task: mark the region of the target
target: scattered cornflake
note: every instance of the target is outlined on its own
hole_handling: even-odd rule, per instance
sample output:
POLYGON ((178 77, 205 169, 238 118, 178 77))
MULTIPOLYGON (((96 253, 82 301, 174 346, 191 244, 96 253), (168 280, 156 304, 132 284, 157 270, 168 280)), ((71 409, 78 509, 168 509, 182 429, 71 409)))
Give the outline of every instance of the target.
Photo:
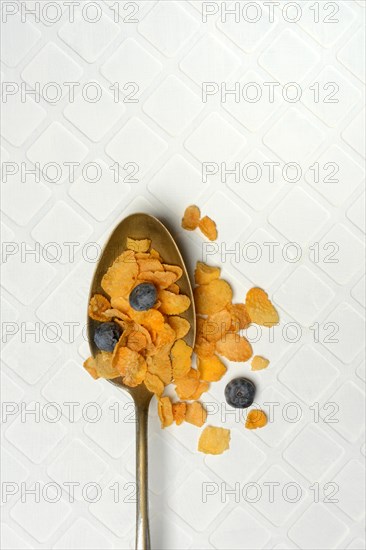
POLYGON ((215 267, 209 266, 204 263, 199 261, 196 266, 195 273, 194 275, 196 284, 199 285, 207 284, 214 280, 219 278, 221 273, 221 269, 219 267, 215 267))
POLYGON ((267 423, 268 422, 266 414, 261 410, 257 409, 252 409, 248 414, 246 421, 245 426, 248 429, 255 429, 264 427, 267 423))
POLYGON ((200 220, 199 224, 199 228, 205 237, 206 236, 210 241, 214 241, 217 239, 218 235, 216 224, 212 219, 207 216, 206 216, 200 220))
POLYGON ((185 421, 198 427, 202 427, 202 425, 206 422, 207 416, 207 411, 203 408, 202 404, 197 401, 194 402, 187 405, 185 417, 185 421))
POLYGON ((230 313, 232 322, 231 329, 236 332, 240 330, 246 329, 251 324, 251 320, 248 313, 246 306, 243 304, 237 303, 239 304, 231 304, 228 306, 228 310, 230 313))
POLYGON ((202 432, 199 439, 198 446, 198 451, 208 454, 218 455, 229 449, 230 443, 230 430, 224 428, 209 426, 207 426, 202 432))
POLYGON ((200 375, 201 380, 212 382, 219 381, 223 377, 227 370, 225 365, 217 355, 213 355, 212 357, 204 358, 198 358, 197 362, 198 368, 200 375))
POLYGON ((103 351, 98 353, 95 358, 93 357, 88 358, 84 363, 84 367, 94 379, 102 378, 109 379, 113 379, 121 376, 120 375, 119 371, 113 366, 112 361, 112 353, 103 351))
POLYGON ((133 251, 137 253, 145 253, 149 251, 151 244, 151 240, 147 239, 138 240, 127 237, 126 248, 133 251))
POLYGON ((164 384, 160 378, 156 375, 152 374, 149 372, 147 372, 144 381, 145 385, 149 391, 155 394, 159 397, 163 394, 164 390, 164 384))
POLYGON ((97 321, 104 322, 109 321, 109 317, 105 315, 105 312, 111 308, 111 304, 107 298, 100 294, 95 294, 91 299, 89 303, 88 313, 90 318, 97 321))
POLYGON ((193 231, 198 227, 201 215, 200 209, 195 205, 191 205, 186 208, 181 224, 183 229, 190 231, 193 231))
POLYGON ((279 321, 279 315, 271 302, 268 298, 268 294, 260 288, 256 287, 249 290, 246 296, 246 306, 249 316, 253 323, 269 327, 276 325, 279 321))
POLYGON ((269 363, 269 360, 261 356, 256 356, 258 355, 254 356, 251 362, 251 370, 255 371, 262 370, 268 367, 269 363))
POLYGON ((171 327, 175 331, 177 339, 181 339, 185 337, 188 333, 190 330, 191 326, 188 320, 185 319, 179 316, 172 316, 168 317, 168 322, 171 327))
POLYGON ((191 301, 188 296, 184 295, 177 295, 173 293, 166 290, 162 290, 158 293, 158 297, 161 302, 160 310, 163 314, 170 315, 178 315, 186 311, 191 305, 191 301))
POLYGON ((172 403, 169 397, 161 397, 158 402, 158 412, 161 423, 162 430, 163 429, 171 425, 174 421, 172 403))
POLYGON ((172 348, 171 353, 173 373, 173 379, 183 378, 185 376, 189 373, 191 366, 192 348, 186 344, 184 340, 180 339, 175 342, 172 348))
POLYGON ((174 420, 177 425, 181 425, 184 421, 186 416, 187 404, 184 402, 175 402, 177 403, 173 403, 172 408, 174 420))
POLYGON ((211 315, 221 311, 232 301, 233 294, 230 285, 225 281, 221 279, 216 279, 207 284, 196 287, 194 291, 194 295, 197 313, 200 315, 211 315))
POLYGON ((233 333, 228 333, 220 340, 216 344, 216 351, 221 355, 234 362, 243 362, 248 361, 252 355, 252 349, 251 345, 246 338, 233 333))
POLYGON ((143 356, 136 352, 126 347, 120 346, 117 351, 114 363, 114 365, 119 372, 123 379, 124 384, 131 387, 135 387, 143 382, 147 371, 147 365, 143 356))

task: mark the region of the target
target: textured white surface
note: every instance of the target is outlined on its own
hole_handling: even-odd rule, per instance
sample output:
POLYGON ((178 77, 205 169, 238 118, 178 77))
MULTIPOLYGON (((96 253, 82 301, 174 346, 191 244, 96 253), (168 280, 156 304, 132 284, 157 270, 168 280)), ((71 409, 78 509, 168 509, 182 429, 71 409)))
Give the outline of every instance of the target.
MULTIPOLYGON (((87 14, 92 19, 98 4, 102 16, 97 23, 86 22, 81 7, 92 3, 82 0, 71 23, 65 3, 58 1, 60 18, 54 23, 28 15, 23 23, 19 13, 2 22, 2 81, 42 87, 53 80, 62 87, 58 102, 12 94, 2 105, 2 162, 24 163, 29 170, 39 161, 42 173, 38 182, 30 175, 22 182, 20 171, 2 182, 3 298, 2 314, 3 352, 2 397, 9 414, 3 417, 2 488, 3 549, 66 549, 132 548, 134 543, 134 427, 130 400, 105 382, 94 382, 80 368, 89 351, 83 335, 87 294, 96 252, 95 243, 103 244, 111 228, 128 213, 143 210, 166 219, 178 238, 190 268, 203 253, 202 237, 180 231, 180 218, 185 205, 196 202, 219 223, 219 247, 208 260, 222 264, 224 275, 232 284, 238 301, 254 283, 267 289, 280 310, 282 326, 259 336, 251 331, 255 351, 271 359, 270 369, 253 375, 247 366, 231 365, 229 375, 205 394, 210 423, 232 428, 231 450, 218 458, 195 452, 199 430, 188 424, 161 432, 153 402, 150 426, 150 501, 152 542, 155 550, 364 548, 364 337, 364 169, 364 1, 274 3, 274 21, 270 23, 268 2, 239 2, 248 17, 263 13, 256 23, 221 17, 220 3, 192 1, 97 1, 87 14), (274 420, 260 433, 245 431, 242 418, 228 413, 223 403, 223 390, 228 378, 246 373, 257 382, 257 401, 274 420), (220 92, 202 101, 201 82, 258 84, 263 94, 261 101, 220 102, 220 92), (84 100, 82 86, 89 82, 100 83, 103 97, 96 104, 84 100), (304 91, 300 102, 283 101, 282 86, 293 81, 304 91), (103 170, 100 182, 87 182, 82 168, 93 161, 103 170), (247 169, 238 182, 233 174, 219 174, 220 162, 233 171, 236 162, 247 169), (40 417, 15 415, 17 403, 39 408, 40 417), (330 82, 338 84, 337 103, 323 103, 334 87, 323 89, 330 82), (202 181, 203 162, 215 163, 215 174, 202 181), (79 82, 73 103, 64 82, 79 82), (302 174, 289 183, 294 174, 284 163, 298 163, 302 174), (40 483, 40 502, 24 491, 40 483), (268 82, 278 82, 273 103, 268 100, 268 82), (118 183, 110 167, 118 162, 122 166, 118 183), (62 172, 56 177, 46 163, 59 163, 62 172), (65 162, 79 162, 71 179, 65 162), (314 102, 313 83, 319 82, 320 102, 314 102), (297 24, 284 20, 294 18, 296 5, 302 10, 297 24), (103 491, 97 499, 92 487, 84 491, 90 481, 103 491), (203 22, 202 8, 216 12, 203 22), (272 182, 267 163, 277 163, 272 182), (69 402, 79 402, 70 421, 69 402), (117 88, 110 85, 119 82, 120 102, 114 101, 117 88), (313 176, 315 162, 319 163, 319 182, 313 176), (96 406, 100 406, 101 418, 95 423, 96 406), (72 500, 70 482, 78 483, 72 500), (272 501, 269 484, 277 483, 272 501), (269 243, 276 243, 271 260, 269 243), (11 486, 16 494, 5 497, 11 486), (138 102, 123 102, 126 96, 138 102)), ((32 9, 36 2, 2 2, 2 9, 9 4, 32 9)), ((55 17, 55 2, 41 1, 40 6, 52 4, 46 17, 55 17)))

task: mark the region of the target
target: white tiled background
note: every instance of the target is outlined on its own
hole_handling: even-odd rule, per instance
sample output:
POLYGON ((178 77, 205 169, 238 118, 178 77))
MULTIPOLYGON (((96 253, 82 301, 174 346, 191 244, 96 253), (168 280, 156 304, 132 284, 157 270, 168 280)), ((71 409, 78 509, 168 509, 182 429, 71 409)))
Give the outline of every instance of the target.
POLYGON ((37 183, 30 174, 23 183, 19 173, 2 182, 3 254, 3 351, 2 385, 4 402, 41 407, 40 421, 14 413, 3 418, 2 481, 19 489, 2 504, 3 549, 63 549, 132 548, 134 543, 134 430, 129 399, 105 382, 94 382, 79 367, 89 352, 83 334, 88 287, 93 271, 94 242, 103 243, 112 227, 129 212, 145 211, 164 218, 178 238, 190 268, 202 254, 201 236, 181 233, 179 223, 184 206, 196 202, 219 223, 219 244, 231 249, 249 242, 262 254, 256 263, 217 253, 210 259, 221 263, 239 301, 254 283, 267 289, 281 313, 281 325, 271 343, 267 332, 253 347, 272 361, 269 370, 255 374, 258 404, 279 403, 272 423, 258 433, 247 432, 237 418, 222 418, 214 407, 223 403, 223 389, 230 376, 248 373, 248 367, 232 365, 228 377, 212 387, 206 399, 212 412, 210 423, 232 427, 231 451, 218 458, 195 453, 199 430, 188 424, 161 432, 153 403, 150 427, 150 498, 153 549, 211 549, 364 548, 364 423, 363 308, 365 304, 363 260, 364 206, 364 1, 313 2, 305 0, 295 3, 301 11, 297 24, 284 20, 295 16, 287 1, 274 2, 274 22, 269 22, 267 3, 253 2, 263 12, 257 23, 221 19, 219 12, 202 22, 202 1, 151 1, 119 2, 121 18, 115 19, 117 2, 98 0, 102 16, 96 24, 85 21, 81 7, 92 3, 82 0, 71 23, 64 1, 39 3, 51 10, 38 22, 29 14, 22 23, 20 8, 34 9, 37 2, 0 2, 20 9, 2 24, 1 72, 3 81, 21 84, 79 82, 74 102, 70 102, 65 85, 57 102, 11 94, 2 105, 2 162, 25 163, 27 168, 54 162, 63 168, 57 182, 51 183, 43 173, 37 183), (206 82, 249 83, 279 82, 280 86, 295 81, 303 90, 301 102, 289 103, 277 91, 274 101, 220 103, 219 94, 202 103, 201 84, 206 82), (218 174, 202 182, 201 162, 258 163, 264 171, 257 183, 236 182, 232 175, 224 183, 218 174), (96 103, 87 103, 79 91, 91 80, 102 86, 102 98, 96 103), (284 163, 298 162, 303 172, 297 183, 289 183, 281 176, 284 163), (116 184, 110 165, 136 163, 140 172, 125 182, 127 166, 116 184), (104 174, 96 184, 84 180, 82 166, 96 161, 104 174), (102 498, 92 504, 80 491, 91 481, 103 488, 102 498), (287 483, 297 483, 303 492, 299 502, 289 502, 281 495, 287 483), (301 247, 301 258, 295 262, 284 261, 282 253, 290 241, 301 247), (42 490, 50 482, 49 493, 38 501, 23 492, 38 482, 42 490), (249 483, 257 483, 263 494, 256 503, 243 497, 249 483), (58 403, 63 415, 55 422, 49 421, 47 402, 58 403), (338 84, 337 104, 322 101, 334 88, 324 88, 330 81, 338 84), (264 162, 280 163, 274 182, 269 181, 264 162), (90 421, 96 408, 82 408, 94 401, 104 411, 99 422, 90 421), (137 83, 136 103, 122 102, 135 88, 122 89, 129 82, 137 83), (289 403, 295 403, 300 417, 293 423, 282 417, 290 412, 289 403), (338 182, 323 181, 332 171, 328 163, 338 163, 338 182), (218 492, 203 502, 202 489, 206 481, 218 492), (72 183, 63 163, 79 162, 72 183), (222 483, 240 490, 239 498, 223 494, 222 483), (67 413, 66 402, 79 402, 73 422, 67 413), (279 483, 273 503, 268 500, 268 483, 279 483), (118 81, 122 100, 116 104, 110 86, 118 81), (317 161, 321 167, 320 182, 315 182, 312 167, 317 161), (321 101, 314 103, 313 82, 319 82, 321 101), (268 259, 269 242, 277 242, 273 262, 268 259), (73 501, 67 482, 79 482, 73 501), (323 502, 337 486, 336 503, 323 502), (120 488, 119 505, 113 502, 115 487, 120 488), (118 424, 113 421, 116 403, 120 404, 118 424), (63 488, 52 504, 52 489, 63 488), (69 243, 76 243, 72 259, 69 243))

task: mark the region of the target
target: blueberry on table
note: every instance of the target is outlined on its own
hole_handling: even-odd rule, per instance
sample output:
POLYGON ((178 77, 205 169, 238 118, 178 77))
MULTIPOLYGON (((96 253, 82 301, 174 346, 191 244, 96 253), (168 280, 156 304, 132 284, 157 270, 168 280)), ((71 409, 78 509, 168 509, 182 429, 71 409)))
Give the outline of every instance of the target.
POLYGON ((255 391, 255 387, 253 383, 249 380, 243 377, 239 377, 234 379, 228 383, 225 389, 225 396, 227 403, 231 406, 235 408, 247 408, 253 403, 254 399, 255 391))
POLYGON ((112 322, 106 322, 101 324, 95 329, 94 336, 94 341, 97 347, 102 351, 112 352, 120 337, 122 333, 122 329, 116 323, 112 322))
POLYGON ((152 283, 141 283, 133 289, 134 290, 130 293, 129 302, 132 308, 137 311, 145 311, 151 309, 155 305, 157 298, 157 291, 155 287, 152 283))

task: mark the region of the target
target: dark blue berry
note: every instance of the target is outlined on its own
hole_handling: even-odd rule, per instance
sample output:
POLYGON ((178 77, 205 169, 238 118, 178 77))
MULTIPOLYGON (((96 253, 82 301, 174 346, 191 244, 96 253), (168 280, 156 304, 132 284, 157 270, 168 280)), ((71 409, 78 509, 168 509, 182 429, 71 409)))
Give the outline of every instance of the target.
POLYGON ((122 329, 116 323, 112 322, 106 322, 101 324, 95 329, 94 336, 94 341, 96 345, 99 349, 103 351, 112 352, 120 337, 122 333, 122 329))
POLYGON ((137 311, 145 311, 151 309, 155 305, 157 298, 157 293, 156 289, 154 285, 150 283, 142 283, 135 287, 130 294, 129 300, 131 307, 137 311))
POLYGON ((247 408, 253 403, 254 399, 255 391, 255 387, 253 383, 249 380, 245 378, 240 377, 235 379, 228 383, 225 389, 225 397, 228 404, 235 408, 247 408))

